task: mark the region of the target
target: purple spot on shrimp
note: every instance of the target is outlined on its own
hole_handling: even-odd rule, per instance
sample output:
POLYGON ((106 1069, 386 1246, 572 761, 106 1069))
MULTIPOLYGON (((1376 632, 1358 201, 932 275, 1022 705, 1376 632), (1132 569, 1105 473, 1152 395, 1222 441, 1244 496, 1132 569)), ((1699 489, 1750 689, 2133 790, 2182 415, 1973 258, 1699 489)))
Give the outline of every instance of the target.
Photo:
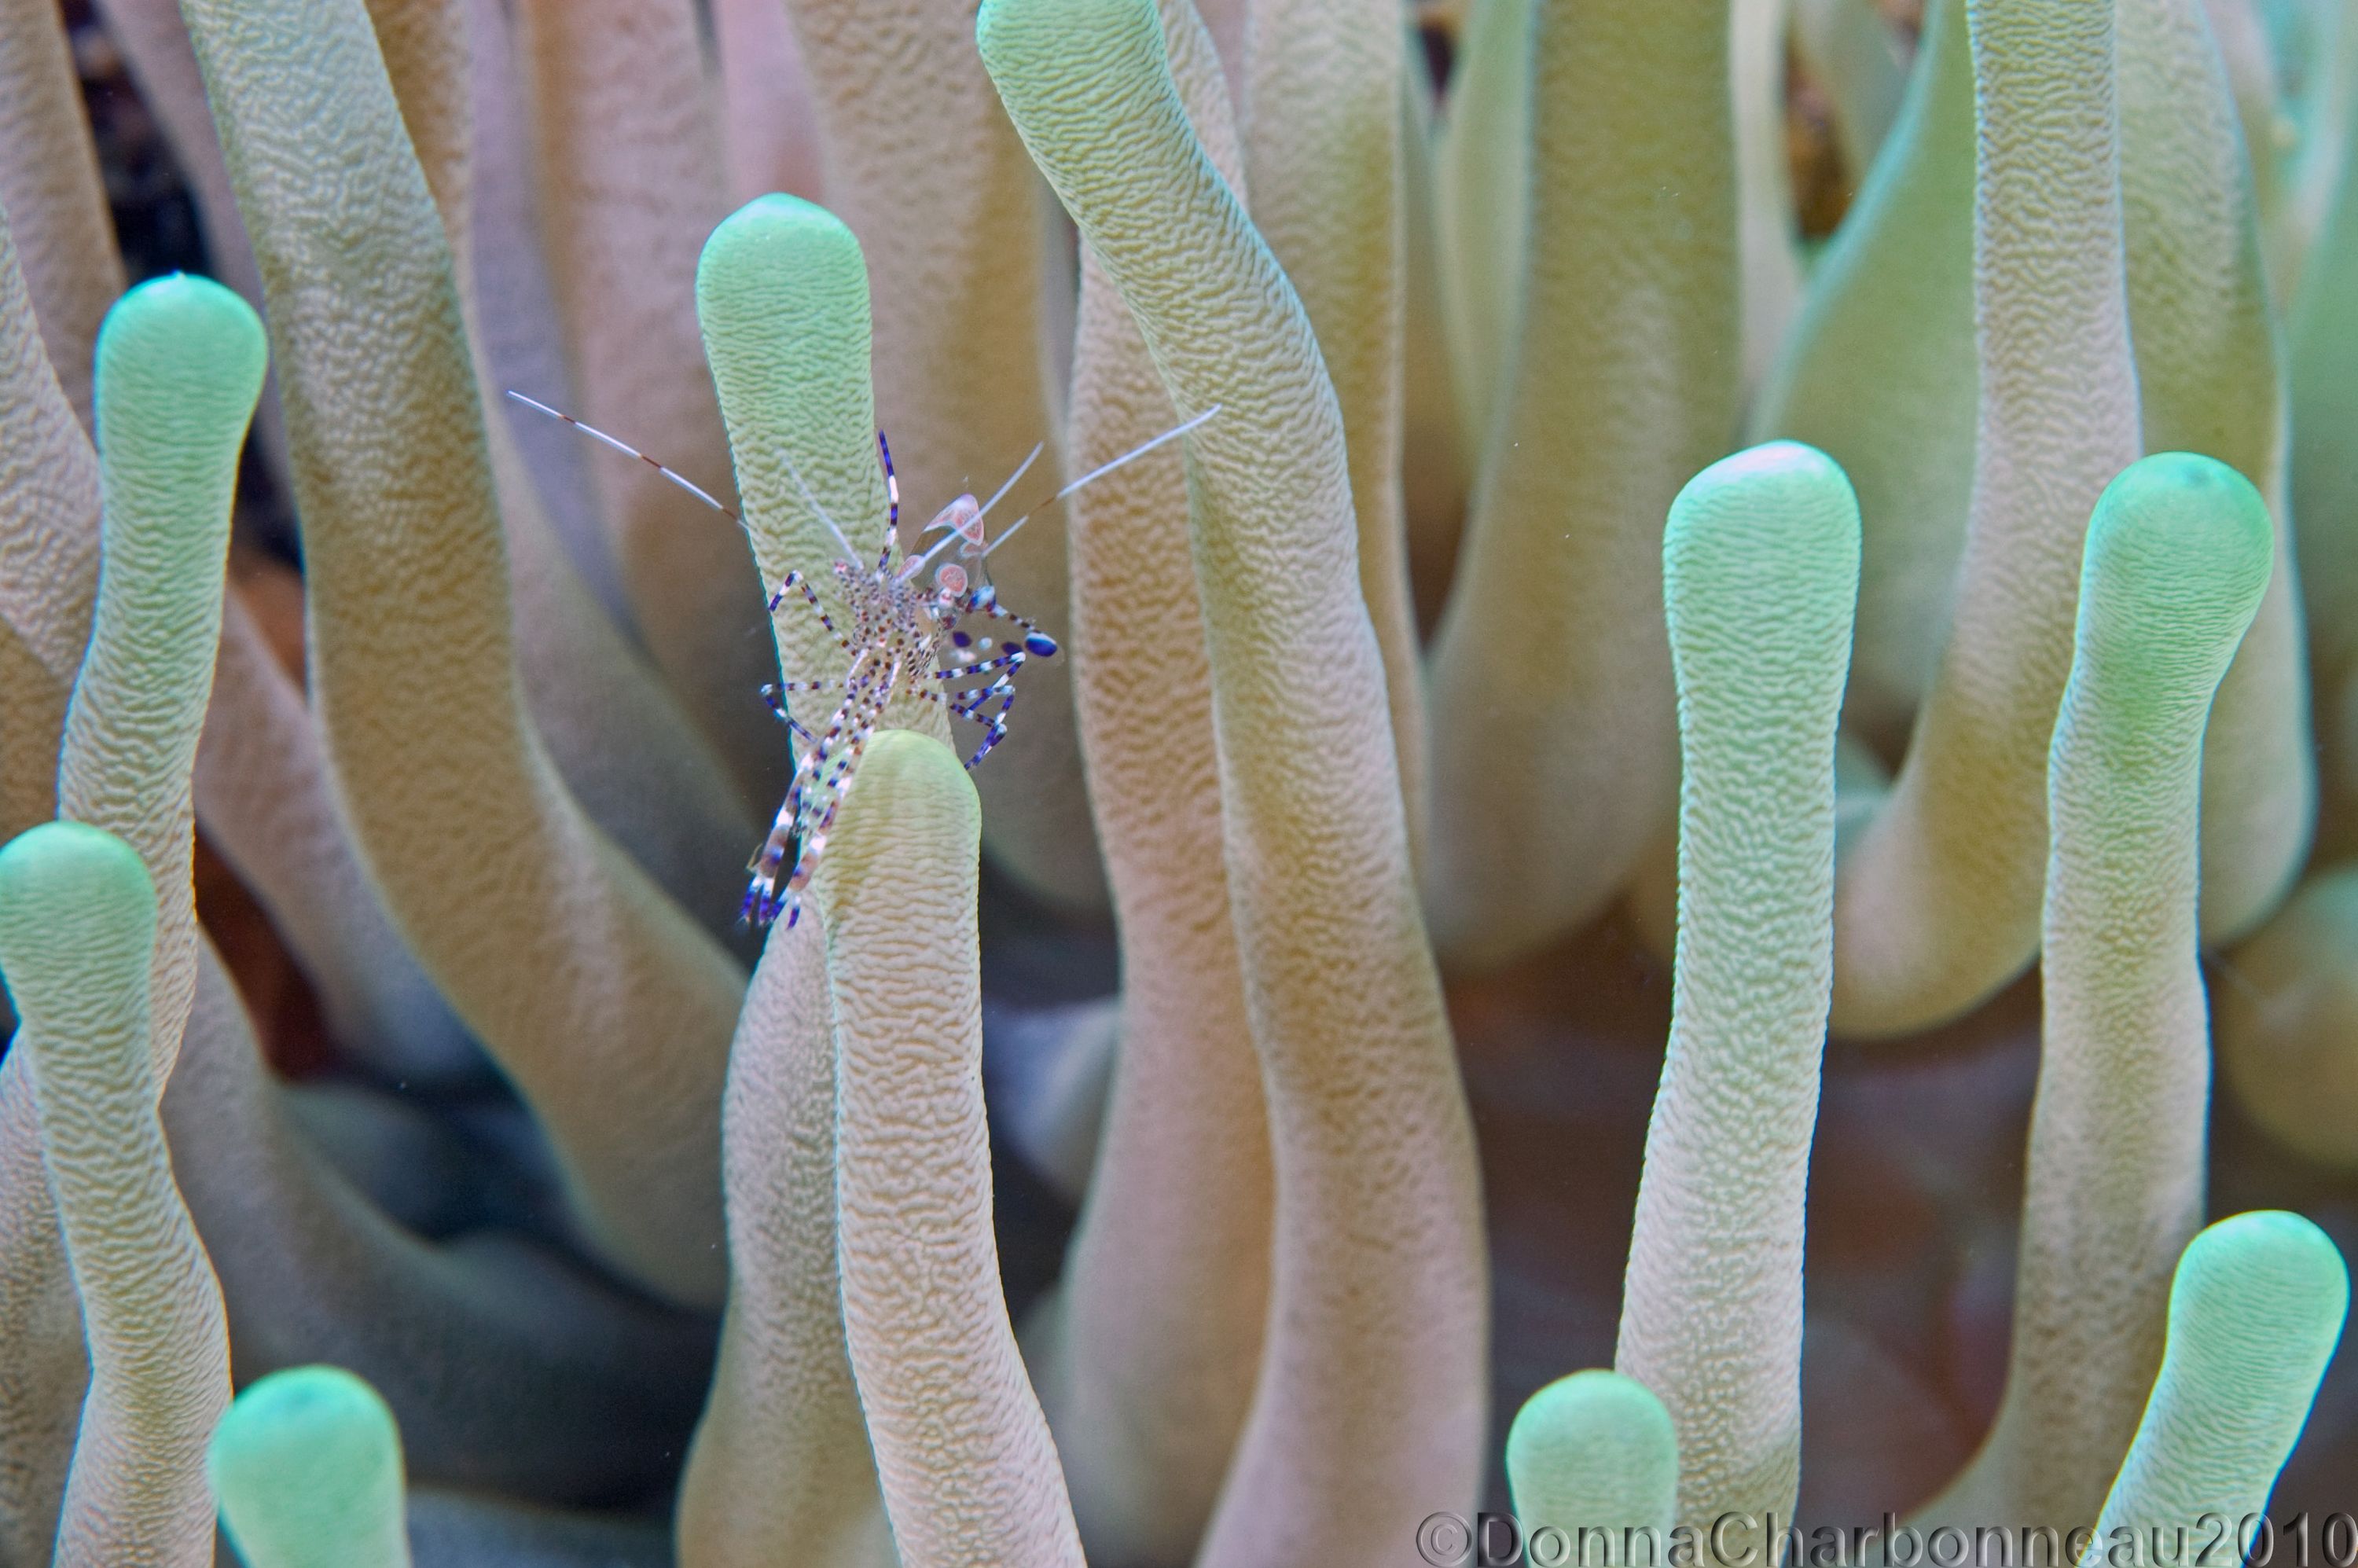
POLYGON ((1033 632, 1026 634, 1024 641, 1025 648, 1033 654, 1044 658, 1055 656, 1058 651, 1058 645, 1052 638, 1039 632, 1033 632))

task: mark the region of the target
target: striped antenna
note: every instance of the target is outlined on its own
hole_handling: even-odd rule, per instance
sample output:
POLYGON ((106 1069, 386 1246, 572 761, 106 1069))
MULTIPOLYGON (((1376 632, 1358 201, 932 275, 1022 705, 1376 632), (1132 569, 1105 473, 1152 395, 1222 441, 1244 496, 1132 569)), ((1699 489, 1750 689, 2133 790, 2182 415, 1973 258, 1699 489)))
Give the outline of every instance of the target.
MULTIPOLYGON (((1005 482, 965 521, 979 538, 980 519, 1007 494, 1045 449, 1043 442, 1036 445, 1005 482)), ((915 577, 943 551, 966 535, 954 529, 920 556, 912 559, 903 568, 901 575, 904 579, 915 577)))
MULTIPOLYGON (((745 529, 744 518, 699 486, 659 460, 572 416, 513 389, 508 389, 504 395, 541 414, 570 427, 604 446, 651 467, 665 480, 745 529)), ((842 531, 812 493, 790 458, 785 459, 788 471, 804 498, 840 546, 848 561, 859 559, 842 531)))

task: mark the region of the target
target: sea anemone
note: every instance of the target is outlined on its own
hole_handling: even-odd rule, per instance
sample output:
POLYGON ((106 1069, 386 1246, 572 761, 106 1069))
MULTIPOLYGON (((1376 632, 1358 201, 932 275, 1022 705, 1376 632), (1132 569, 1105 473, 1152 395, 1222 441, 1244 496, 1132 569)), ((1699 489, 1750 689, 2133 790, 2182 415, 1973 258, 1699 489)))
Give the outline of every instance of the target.
POLYGON ((1430 11, 1333 0, 100 0, 96 19, 17 0, 0 28, 0 956, 17 1032, 0 1065, 0 1564, 209 1563, 219 1533, 254 1568, 453 1563, 1223 1568, 1486 1561, 1899 1564, 1909 1542, 2127 1567, 2244 1548, 2357 1550, 2358 1379, 2329 1379, 2358 1223, 2358 7, 2326 0, 1501 0, 1430 11), (208 277, 149 271, 75 84, 123 59, 195 203, 208 277))

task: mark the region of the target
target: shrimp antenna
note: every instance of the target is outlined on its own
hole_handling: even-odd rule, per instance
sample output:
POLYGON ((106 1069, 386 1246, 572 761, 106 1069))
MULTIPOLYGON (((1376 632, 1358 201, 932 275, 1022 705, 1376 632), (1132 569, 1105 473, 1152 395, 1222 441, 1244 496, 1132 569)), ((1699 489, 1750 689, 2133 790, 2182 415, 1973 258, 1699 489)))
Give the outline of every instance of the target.
MULTIPOLYGON (((1043 441, 1037 444, 1004 483, 967 521, 967 526, 979 528, 980 519, 1008 493, 1045 449, 1043 441)), ((915 577, 945 549, 966 535, 957 529, 952 529, 920 557, 914 558, 903 571, 903 578, 915 577)))
MULTIPOLYGON (((570 427, 608 448, 648 465, 665 480, 751 533, 741 516, 699 486, 659 460, 572 416, 511 388, 504 395, 537 412, 570 427)), ((858 558, 838 525, 817 502, 789 457, 784 459, 789 474, 803 496, 844 550, 847 560, 858 558)))
POLYGON ((1037 459, 1044 449, 1044 442, 1037 444, 1001 487, 979 507, 976 514, 976 521, 986 515, 1012 488, 1037 459))
POLYGON ((1015 521, 979 554, 982 558, 1002 546, 1019 531, 1021 527, 1041 510, 1071 494, 1079 489, 1162 446, 1188 433, 1207 421, 1220 411, 1220 405, 1215 405, 1201 413, 1101 465, 1072 481, 1015 521))

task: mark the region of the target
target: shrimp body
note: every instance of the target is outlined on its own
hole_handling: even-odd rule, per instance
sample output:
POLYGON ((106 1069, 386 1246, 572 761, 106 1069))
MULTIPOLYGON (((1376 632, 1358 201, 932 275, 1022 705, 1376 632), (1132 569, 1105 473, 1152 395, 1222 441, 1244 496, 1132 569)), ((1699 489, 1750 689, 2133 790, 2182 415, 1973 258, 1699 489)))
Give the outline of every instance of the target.
MULTIPOLYGON (((871 567, 794 471, 804 498, 840 547, 832 569, 849 625, 838 625, 802 570, 790 569, 768 601, 772 615, 797 593, 849 661, 840 680, 790 680, 763 687, 762 694, 800 747, 791 784, 765 838, 751 860, 741 916, 759 927, 784 917, 795 925, 842 802, 851 789, 866 746, 895 701, 925 701, 983 727, 983 738, 965 766, 974 768, 1003 739, 1016 695, 1013 676, 1029 659, 1055 657, 1059 645, 1033 621, 999 604, 987 573, 978 585, 962 561, 982 564, 1042 508, 1195 428, 1219 412, 1216 406, 1070 481, 988 542, 983 520, 1038 459, 1044 445, 1036 448, 987 502, 962 493, 939 512, 923 532, 943 535, 921 556, 899 553, 899 492, 888 442, 880 431, 877 444, 889 501, 882 545, 871 567), (793 693, 840 691, 839 702, 823 729, 814 732, 792 716, 786 698, 793 693), (1000 622, 992 635, 975 635, 961 622, 1000 622), (954 544, 959 558, 942 561, 925 584, 925 569, 954 544)), ((743 520, 708 492, 654 458, 546 404, 510 390, 508 397, 658 471, 665 479, 743 525, 743 520)))
POLYGON ((1055 656, 1058 644, 1030 620, 999 605, 990 584, 969 585, 965 569, 946 562, 929 589, 916 580, 925 557, 897 561, 891 534, 871 569, 839 558, 833 568, 848 622, 839 625, 800 571, 790 571, 770 600, 773 613, 797 593, 849 657, 841 682, 804 681, 765 688, 774 709, 804 744, 791 784, 766 838, 752 860, 742 915, 759 926, 784 915, 790 927, 799 919, 802 894, 816 873, 838 810, 853 785, 866 745, 894 701, 927 701, 984 727, 983 739, 965 764, 971 769, 1003 738, 1016 694, 1013 676, 1030 658, 1055 656), (786 713, 783 698, 788 692, 841 690, 841 699, 823 730, 808 731, 786 713), (1011 623, 1018 634, 999 639, 971 634, 960 622, 977 618, 1011 623))

